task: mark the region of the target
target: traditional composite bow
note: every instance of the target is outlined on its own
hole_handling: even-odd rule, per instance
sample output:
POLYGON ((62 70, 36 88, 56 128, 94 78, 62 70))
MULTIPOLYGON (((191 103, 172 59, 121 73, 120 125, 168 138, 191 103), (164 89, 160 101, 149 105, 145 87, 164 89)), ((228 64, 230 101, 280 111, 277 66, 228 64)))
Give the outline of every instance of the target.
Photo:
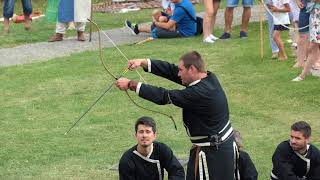
MULTIPOLYGON (((125 68, 120 75, 117 76, 112 73, 108 68, 104 61, 103 57, 103 53, 101 41, 101 32, 106 36, 113 45, 128 62, 129 60, 126 56, 118 47, 108 35, 104 32, 101 29, 97 24, 90 19, 87 20, 90 22, 95 26, 98 31, 98 35, 99 53, 99 58, 101 62, 101 63, 108 74, 115 80, 117 80, 125 75, 129 70, 129 68, 125 68)), ((113 86, 116 83, 112 82, 98 98, 90 105, 87 109, 73 124, 65 133, 65 135, 69 133, 80 121, 102 98, 113 86)), ((131 102, 136 106, 147 111, 163 115, 169 118, 173 123, 175 129, 177 130, 177 127, 175 121, 172 116, 165 113, 146 108, 142 106, 135 102, 128 92, 129 91, 125 91, 126 94, 131 102)), ((136 71, 140 78, 141 79, 145 82, 146 82, 138 71, 136 69, 136 71)))

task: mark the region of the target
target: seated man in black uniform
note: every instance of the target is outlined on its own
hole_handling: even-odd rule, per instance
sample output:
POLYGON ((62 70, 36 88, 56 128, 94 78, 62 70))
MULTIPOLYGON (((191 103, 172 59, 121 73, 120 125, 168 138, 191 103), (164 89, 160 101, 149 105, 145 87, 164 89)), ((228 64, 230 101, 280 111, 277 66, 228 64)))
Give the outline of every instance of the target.
POLYGON ((295 122, 291 127, 291 131, 290 140, 284 141, 278 145, 272 157, 273 167, 271 174, 271 180, 320 180, 320 151, 313 145, 309 144, 311 133, 311 128, 309 124, 303 121, 295 122))
POLYGON ((183 168, 169 147, 162 143, 154 141, 156 138, 156 125, 153 119, 149 117, 142 117, 137 120, 135 127, 135 134, 138 144, 133 147, 124 153, 120 160, 119 167, 119 174, 120 180, 163 180, 164 170, 165 168, 168 173, 168 180, 185 180, 185 174, 183 168))
POLYGON ((258 178, 258 173, 248 153, 242 150, 243 146, 242 142, 242 138, 240 132, 236 130, 234 130, 234 134, 235 140, 238 150, 237 158, 236 169, 235 174, 236 180, 257 180, 258 178))

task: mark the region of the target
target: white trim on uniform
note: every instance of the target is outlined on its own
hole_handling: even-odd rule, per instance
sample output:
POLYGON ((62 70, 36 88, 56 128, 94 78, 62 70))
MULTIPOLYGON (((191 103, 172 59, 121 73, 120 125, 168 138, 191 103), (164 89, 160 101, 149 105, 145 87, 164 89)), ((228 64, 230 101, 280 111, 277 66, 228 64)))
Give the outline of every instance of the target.
POLYGON ((149 162, 157 164, 157 167, 159 176, 159 180, 162 180, 162 176, 161 169, 160 161, 158 160, 151 159, 149 158, 151 155, 153 151, 153 145, 152 143, 152 148, 150 153, 149 153, 147 157, 144 156, 137 151, 135 150, 132 152, 144 160, 149 162))
POLYGON ((136 94, 140 95, 139 94, 142 83, 140 82, 139 81, 136 88, 136 92, 135 90, 136 94))
POLYGON ((147 62, 148 72, 151 72, 151 60, 149 59, 147 59, 147 62))
POLYGON ((227 122, 227 123, 221 131, 219 131, 219 134, 223 132, 228 126, 230 123, 230 121, 227 122))
POLYGON ((205 153, 202 151, 200 151, 199 154, 199 164, 198 162, 199 168, 199 176, 200 180, 203 180, 204 178, 204 176, 206 180, 209 180, 210 179, 209 176, 207 161, 205 153), (204 173, 203 171, 204 169, 204 173))
POLYGON ((190 83, 188 86, 192 86, 195 85, 201 81, 201 79, 197 79, 199 80, 196 80, 190 83))
POLYGON ((275 179, 280 179, 278 177, 271 172, 271 177, 275 179))
POLYGON ((308 153, 308 152, 310 145, 307 145, 307 151, 305 155, 302 155, 295 151, 295 154, 307 163, 305 176, 309 173, 310 169, 310 162, 311 164, 310 159, 306 158, 306 156, 308 153))
MULTIPOLYGON (((226 133, 221 137, 221 141, 223 141, 227 139, 232 133, 233 132, 233 128, 231 126, 226 133)), ((191 137, 192 136, 188 137, 191 139, 189 140, 198 140, 208 138, 208 136, 193 136, 191 137)), ((230 121, 228 121, 228 122, 220 132, 219 130, 219 134, 225 130, 230 124, 230 121)), ((200 144, 202 143, 198 143, 196 144, 200 144)))

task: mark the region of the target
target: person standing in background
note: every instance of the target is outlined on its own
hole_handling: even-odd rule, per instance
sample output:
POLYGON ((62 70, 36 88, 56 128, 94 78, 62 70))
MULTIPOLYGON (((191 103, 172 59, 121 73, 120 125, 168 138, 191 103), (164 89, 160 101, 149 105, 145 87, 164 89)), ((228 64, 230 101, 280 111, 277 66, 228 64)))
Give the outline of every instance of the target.
MULTIPOLYGON (((10 20, 10 19, 13 15, 14 11, 14 0, 4 0, 3 15, 4 16, 3 29, 4 32, 7 33, 9 32, 10 20)), ((24 26, 25 30, 30 30, 31 26, 31 20, 30 16, 32 12, 32 4, 31 0, 21 0, 23 9, 24 17, 24 26)))
POLYGON ((58 21, 57 19, 55 34, 51 37, 49 38, 48 42, 62 41, 67 28, 70 22, 74 22, 76 31, 77 31, 77 40, 80 41, 85 41, 85 38, 84 33, 87 20, 88 19, 90 18, 91 8, 91 0, 60 0, 58 8, 58 21))

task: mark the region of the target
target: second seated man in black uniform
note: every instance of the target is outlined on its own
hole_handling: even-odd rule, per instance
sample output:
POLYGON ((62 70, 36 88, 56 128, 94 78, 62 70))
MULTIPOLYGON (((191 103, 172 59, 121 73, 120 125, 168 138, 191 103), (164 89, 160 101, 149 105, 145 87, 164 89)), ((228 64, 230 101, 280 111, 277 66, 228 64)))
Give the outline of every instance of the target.
POLYGON ((295 123, 291 126, 290 140, 282 141, 277 147, 272 157, 273 168, 271 174, 271 180, 320 180, 320 151, 314 145, 310 144, 311 128, 309 124, 304 121, 300 121, 295 123))

